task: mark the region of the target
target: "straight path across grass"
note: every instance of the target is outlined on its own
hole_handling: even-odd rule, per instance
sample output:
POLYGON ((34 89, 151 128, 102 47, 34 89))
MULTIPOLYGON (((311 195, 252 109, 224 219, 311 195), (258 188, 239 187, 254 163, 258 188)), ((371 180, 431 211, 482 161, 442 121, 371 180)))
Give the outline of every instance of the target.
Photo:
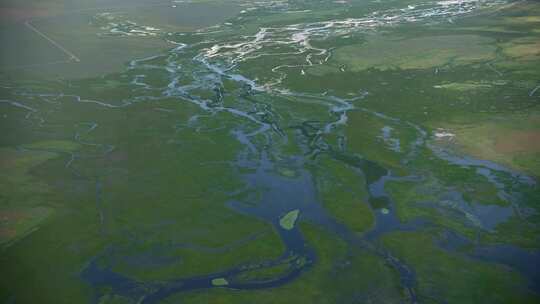
POLYGON ((24 23, 27 28, 28 28, 45 39, 69 57, 68 61, 72 61, 79 62, 81 61, 77 56, 70 51, 65 48, 61 45, 48 36, 42 32, 40 31, 31 24, 29 20, 24 23))

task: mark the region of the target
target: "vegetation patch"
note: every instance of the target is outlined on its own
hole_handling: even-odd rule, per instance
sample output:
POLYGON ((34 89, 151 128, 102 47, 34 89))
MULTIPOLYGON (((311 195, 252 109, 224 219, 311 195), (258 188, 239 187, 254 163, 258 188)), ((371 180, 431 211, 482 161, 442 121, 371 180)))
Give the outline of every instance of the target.
POLYGON ((492 84, 482 83, 466 82, 464 83, 448 83, 436 85, 435 84, 434 88, 441 89, 445 89, 458 91, 463 92, 474 90, 485 89, 483 90, 492 88, 492 84))
POLYGON ((519 38, 512 40, 508 43, 502 44, 503 52, 506 56, 520 60, 536 60, 540 59, 540 39, 537 37, 526 37, 522 38, 519 38))
POLYGON ((32 232, 42 222, 50 216, 53 212, 53 208, 43 207, 31 207, 27 208, 20 208, 6 209, 0 208, 0 245, 8 244, 14 240, 19 239, 32 232))
POLYGON ((58 157, 56 153, 37 151, 27 151, 23 152, 12 149, 8 149, 2 148, 0 154, 0 245, 9 244, 13 241, 22 238, 38 227, 38 225, 51 215, 53 210, 45 199, 49 196, 51 190, 49 186, 41 182, 31 175, 30 171, 37 166, 51 159, 58 157))
POLYGON ((407 222, 419 218, 427 219, 435 225, 456 231, 463 235, 474 236, 478 228, 475 225, 465 213, 452 208, 451 201, 441 201, 439 197, 439 190, 435 190, 441 186, 431 183, 426 183, 426 187, 422 188, 416 187, 416 183, 412 182, 388 182, 385 187, 395 204, 396 215, 403 222, 407 222))
POLYGON ((266 281, 270 280, 275 279, 291 270, 291 267, 289 263, 283 263, 274 266, 268 267, 260 267, 250 270, 243 272, 235 277, 234 280, 236 282, 249 282, 266 281))
POLYGON ((211 282, 213 286, 226 286, 230 283, 224 278, 215 278, 214 280, 213 278, 211 282))
POLYGON ((361 233, 366 231, 372 227, 374 223, 374 215, 367 202, 368 197, 364 178, 345 163, 325 157, 320 159, 320 164, 324 169, 316 172, 318 189, 323 205, 335 219, 344 224, 353 231, 357 233, 361 233))
POLYGON ((317 253, 317 262, 305 273, 289 284, 269 289, 257 290, 238 290, 222 289, 195 291, 184 294, 177 294, 166 299, 164 303, 176 303, 180 302, 189 304, 200 303, 212 303, 217 302, 225 304, 242 303, 258 303, 262 304, 285 303, 353 303, 359 299, 364 299, 368 303, 397 303, 404 301, 405 297, 402 292, 397 273, 388 266, 384 259, 365 251, 357 250, 348 251, 345 243, 331 234, 310 224, 302 224, 301 229, 309 243, 317 253))
POLYGON ((517 170, 538 176, 540 176, 540 164, 535 160, 540 153, 540 115, 533 112, 529 114, 498 116, 493 116, 489 118, 481 118, 476 121, 470 123, 457 125, 455 124, 444 124, 444 127, 452 131, 456 135, 452 142, 455 148, 462 152, 480 159, 487 159, 504 165, 517 170))
POLYGON ((383 118, 376 114, 362 111, 350 111, 348 114, 349 119, 345 128, 345 132, 347 139, 346 147, 349 152, 361 155, 388 168, 394 169, 398 173, 403 173, 402 161, 410 151, 411 143, 415 140, 417 135, 415 129, 408 125, 403 125, 398 122, 383 118))
POLYGON ((447 36, 436 36, 404 39, 385 37, 370 38, 366 43, 362 44, 343 47, 336 50, 334 62, 345 65, 348 70, 359 71, 374 68, 380 70, 407 69, 424 69, 447 65, 461 65, 490 60, 495 58, 495 46, 491 45, 494 41, 489 38, 473 35, 449 35, 447 36))
POLYGON ((286 230, 292 230, 294 227, 300 211, 297 209, 289 212, 280 218, 279 222, 281 227, 286 230))
POLYGON ((72 141, 58 140, 49 140, 47 141, 41 141, 23 145, 24 148, 31 149, 49 151, 56 152, 72 152, 80 149, 81 145, 78 143, 72 141))
POLYGON ((470 303, 486 302, 493 303, 536 303, 539 299, 537 295, 528 290, 526 281, 519 273, 503 266, 470 259, 464 256, 447 252, 437 247, 434 243, 434 238, 429 233, 419 232, 394 232, 383 237, 382 243, 400 259, 415 270, 419 300, 423 302, 470 303))

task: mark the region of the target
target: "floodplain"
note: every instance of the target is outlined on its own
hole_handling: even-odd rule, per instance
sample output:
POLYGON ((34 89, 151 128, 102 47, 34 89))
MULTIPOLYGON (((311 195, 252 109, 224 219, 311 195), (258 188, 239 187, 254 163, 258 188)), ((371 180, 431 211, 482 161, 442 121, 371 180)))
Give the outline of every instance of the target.
POLYGON ((540 293, 540 2, 523 0, 398 0, 388 1, 272 0, 110 1, 12 0, 1 3, 0 100, 0 303, 310 303, 539 303, 540 293))

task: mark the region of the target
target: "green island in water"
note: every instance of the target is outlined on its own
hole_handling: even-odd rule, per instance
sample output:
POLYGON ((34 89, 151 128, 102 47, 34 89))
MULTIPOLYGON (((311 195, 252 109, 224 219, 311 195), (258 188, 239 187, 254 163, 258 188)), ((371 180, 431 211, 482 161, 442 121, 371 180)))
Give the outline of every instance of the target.
POLYGON ((540 2, 529 0, 18 0, 4 0, 0 5, 0 304, 169 304, 233 304, 540 303, 540 2))

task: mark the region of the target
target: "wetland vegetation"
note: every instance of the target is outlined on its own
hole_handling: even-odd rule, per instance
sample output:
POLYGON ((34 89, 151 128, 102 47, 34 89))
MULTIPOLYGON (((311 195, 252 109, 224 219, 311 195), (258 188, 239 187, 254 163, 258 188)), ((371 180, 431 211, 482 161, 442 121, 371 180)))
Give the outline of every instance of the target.
POLYGON ((0 3, 0 131, 0 303, 460 303, 539 303, 540 296, 540 3, 530 0, 260 0, 115 0, 111 1, 11 0, 0 3))

